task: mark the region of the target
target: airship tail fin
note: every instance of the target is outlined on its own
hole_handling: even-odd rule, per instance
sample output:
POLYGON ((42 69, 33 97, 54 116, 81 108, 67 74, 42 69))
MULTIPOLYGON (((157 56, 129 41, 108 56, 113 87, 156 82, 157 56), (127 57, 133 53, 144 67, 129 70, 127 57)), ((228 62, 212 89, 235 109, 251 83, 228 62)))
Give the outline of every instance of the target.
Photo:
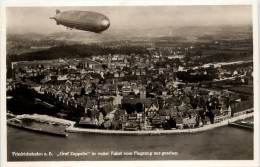
POLYGON ((60 12, 61 11, 57 9, 56 12, 56 14, 59 14, 60 12))

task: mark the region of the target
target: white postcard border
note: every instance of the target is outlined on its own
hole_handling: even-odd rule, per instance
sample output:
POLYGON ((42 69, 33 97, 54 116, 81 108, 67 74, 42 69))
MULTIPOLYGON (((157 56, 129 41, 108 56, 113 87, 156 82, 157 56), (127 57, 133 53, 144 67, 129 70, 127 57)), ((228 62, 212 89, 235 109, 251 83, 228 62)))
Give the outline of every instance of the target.
POLYGON ((247 167, 259 166, 259 75, 258 38, 258 25, 257 4, 257 0, 251 1, 231 0, 209 1, 204 0, 202 1, 129 1, 111 1, 107 0, 105 1, 89 1, 85 2, 81 1, 71 2, 66 1, 64 2, 59 1, 39 2, 1 2, 1 55, 0 60, 1 66, 0 70, 1 84, 1 100, 0 104, 1 108, 1 166, 37 166, 39 167, 44 166, 83 166, 83 165, 100 166, 158 166, 162 165, 167 166, 208 166, 249 166, 247 167), (167 5, 238 5, 252 5, 253 25, 253 30, 254 38, 253 36, 254 46, 253 50, 254 54, 254 106, 255 110, 254 115, 254 160, 240 160, 236 161, 214 160, 209 160, 205 161, 199 160, 195 161, 193 160, 189 160, 181 161, 183 160, 163 161, 122 161, 118 162, 112 161, 68 161, 52 161, 24 162, 7 162, 7 146, 6 123, 6 57, 3 55, 6 55, 6 7, 19 7, 26 6, 30 7, 43 6, 90 6, 143 6, 150 5, 148 6, 167 5))

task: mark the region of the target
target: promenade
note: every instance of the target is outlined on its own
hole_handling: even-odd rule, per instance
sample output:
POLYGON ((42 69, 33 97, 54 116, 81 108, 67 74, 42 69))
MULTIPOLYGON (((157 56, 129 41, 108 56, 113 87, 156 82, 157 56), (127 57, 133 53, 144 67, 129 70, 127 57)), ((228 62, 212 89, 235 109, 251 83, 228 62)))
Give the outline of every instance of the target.
POLYGON ((253 117, 254 113, 250 113, 242 115, 235 117, 233 117, 217 123, 206 125, 202 127, 195 128, 189 129, 183 129, 163 130, 152 130, 132 131, 116 130, 96 129, 84 128, 74 127, 75 122, 67 120, 44 115, 35 114, 31 115, 26 114, 22 115, 18 115, 15 117, 19 119, 26 118, 33 119, 38 121, 52 123, 56 123, 66 125, 67 127, 65 128, 66 132, 73 133, 82 133, 97 134, 101 134, 128 135, 160 135, 175 134, 196 133, 205 131, 224 126, 228 125, 230 123, 240 120, 248 118, 253 117))
POLYGON ((246 114, 231 118, 214 124, 206 125, 205 125, 202 127, 190 129, 184 129, 164 130, 159 130, 139 131, 133 131, 113 130, 108 130, 96 129, 80 128, 72 126, 66 128, 66 131, 72 133, 81 133, 100 134, 106 134, 125 135, 157 135, 176 134, 195 133, 201 132, 224 126, 228 125, 229 123, 234 122, 238 120, 244 119, 246 118, 253 117, 253 113, 250 113, 246 114))

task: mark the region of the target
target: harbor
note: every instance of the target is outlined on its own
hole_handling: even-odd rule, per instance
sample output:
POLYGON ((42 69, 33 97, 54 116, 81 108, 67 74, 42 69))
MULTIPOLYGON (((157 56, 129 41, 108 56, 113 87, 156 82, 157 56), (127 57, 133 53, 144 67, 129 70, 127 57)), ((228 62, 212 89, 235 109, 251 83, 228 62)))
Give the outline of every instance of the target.
POLYGON ((49 116, 41 115, 29 115, 25 114, 23 115, 19 115, 15 116, 15 115, 9 113, 8 115, 9 119, 7 121, 7 125, 21 129, 44 134, 57 136, 62 137, 66 137, 69 135, 68 134, 65 130, 66 127, 72 125, 66 121, 60 120, 55 118, 49 119, 49 116))
POLYGON ((250 121, 238 120, 238 121, 231 123, 229 123, 229 127, 230 126, 238 128, 241 128, 251 130, 253 131, 254 129, 254 123, 250 121))
POLYGON ((21 129, 32 131, 38 133, 40 133, 50 135, 58 136, 63 137, 67 137, 68 135, 67 133, 61 132, 54 132, 43 130, 40 128, 35 128, 27 126, 26 126, 19 124, 9 121, 8 120, 7 125, 15 127, 21 129))

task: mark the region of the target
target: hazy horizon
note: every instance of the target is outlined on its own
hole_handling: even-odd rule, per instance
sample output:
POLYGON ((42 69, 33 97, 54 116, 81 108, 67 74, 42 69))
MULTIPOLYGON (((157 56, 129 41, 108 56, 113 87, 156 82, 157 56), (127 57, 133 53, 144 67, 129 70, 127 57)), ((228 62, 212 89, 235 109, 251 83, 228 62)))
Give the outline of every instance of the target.
POLYGON ((37 33, 46 34, 58 32, 66 32, 68 31, 65 26, 57 25, 55 21, 48 18, 55 16, 56 9, 63 11, 72 10, 89 11, 93 11, 101 13, 107 16, 110 20, 111 25, 108 30, 103 33, 107 34, 118 29, 155 29, 169 27, 201 26, 252 26, 252 7, 249 5, 217 6, 212 6, 97 6, 75 7, 8 7, 6 12, 7 32, 8 34, 19 33, 37 33))

